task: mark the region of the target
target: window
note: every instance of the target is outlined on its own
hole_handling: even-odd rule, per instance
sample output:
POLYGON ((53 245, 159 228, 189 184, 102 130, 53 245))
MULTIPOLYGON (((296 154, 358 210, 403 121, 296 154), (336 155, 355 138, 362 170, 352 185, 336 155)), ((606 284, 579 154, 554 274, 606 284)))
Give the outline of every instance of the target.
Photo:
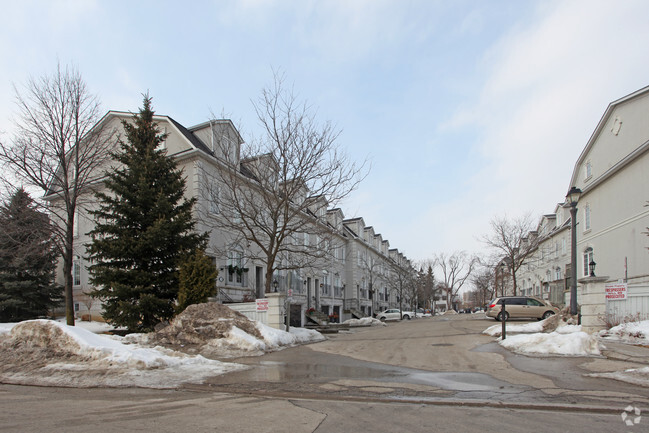
POLYGON ((567 245, 566 238, 562 238, 561 243, 562 241, 562 243, 561 249, 562 255, 565 255, 567 251, 567 245))
POLYGON ((585 165, 585 169, 584 171, 585 176, 585 180, 587 180, 591 178, 592 174, 592 166, 591 161, 587 161, 585 165))
POLYGON ((590 204, 586 204, 584 212, 584 215, 585 231, 591 229, 591 213, 590 204))
POLYGON ((328 275, 324 275, 323 277, 322 290, 322 294, 327 296, 330 295, 330 287, 329 282, 328 275))
POLYGON ((80 213, 78 209, 76 209, 74 213, 73 230, 73 237, 78 239, 79 235, 79 227, 80 213))
POLYGON ((585 276, 589 276, 590 272, 589 271, 589 263, 594 260, 593 248, 589 247, 584 251, 583 258, 583 275, 585 276))
POLYGON ((212 214, 220 214, 219 200, 220 202, 220 190, 216 182, 211 182, 209 186, 209 194, 208 198, 209 202, 209 212, 212 214))
POLYGON ((237 284, 239 285, 243 284, 243 254, 238 251, 230 251, 228 254, 228 282, 233 284, 237 284))
POLYGON ((73 262, 73 286, 77 286, 81 285, 81 281, 80 277, 81 269, 80 257, 78 255, 75 260, 73 262))
POLYGON ((555 272, 555 280, 560 280, 562 278, 561 275, 561 267, 556 267, 555 272))
POLYGON ((164 135, 164 139, 160 141, 157 147, 156 146, 156 150, 164 150, 166 147, 166 139, 168 138, 166 126, 161 126, 160 124, 156 124, 156 126, 158 130, 159 135, 164 135))

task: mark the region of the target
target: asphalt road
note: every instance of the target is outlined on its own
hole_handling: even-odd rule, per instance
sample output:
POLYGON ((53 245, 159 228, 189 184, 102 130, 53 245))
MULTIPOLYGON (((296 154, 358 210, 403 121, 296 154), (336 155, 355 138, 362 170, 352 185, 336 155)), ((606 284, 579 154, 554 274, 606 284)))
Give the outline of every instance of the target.
POLYGON ((600 358, 535 358, 510 354, 480 332, 495 322, 459 315, 392 323, 385 327, 364 328, 333 336, 327 341, 237 361, 249 364, 252 369, 213 378, 205 384, 172 391, 141 389, 92 389, 46 388, 0 385, 0 431, 23 432, 104 432, 125 431, 148 432, 411 432, 505 431, 612 432, 646 431, 649 424, 649 389, 610 380, 585 377, 588 372, 622 368, 627 364, 600 358), (628 427, 620 416, 627 406, 639 407, 644 416, 626 416, 639 422, 628 427))

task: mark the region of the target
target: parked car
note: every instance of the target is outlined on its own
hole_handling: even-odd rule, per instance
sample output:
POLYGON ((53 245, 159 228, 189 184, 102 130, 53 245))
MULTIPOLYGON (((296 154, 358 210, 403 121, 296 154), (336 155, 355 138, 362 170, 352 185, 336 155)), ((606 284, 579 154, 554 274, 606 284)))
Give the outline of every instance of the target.
POLYGON ((506 319, 513 318, 534 318, 540 320, 545 319, 559 312, 559 309, 555 307, 550 303, 544 300, 535 297, 525 296, 507 296, 497 298, 490 302, 487 308, 486 316, 493 318, 499 322, 501 319, 501 313, 503 300, 505 300, 505 311, 506 319))
POLYGON ((430 310, 426 310, 422 308, 418 308, 416 312, 416 317, 431 317, 431 315, 430 310))
POLYGON ((402 315, 399 309, 389 309, 384 311, 377 314, 376 317, 377 319, 382 321, 391 320, 401 320, 401 318, 406 320, 410 320, 414 316, 414 312, 408 311, 403 311, 402 315))

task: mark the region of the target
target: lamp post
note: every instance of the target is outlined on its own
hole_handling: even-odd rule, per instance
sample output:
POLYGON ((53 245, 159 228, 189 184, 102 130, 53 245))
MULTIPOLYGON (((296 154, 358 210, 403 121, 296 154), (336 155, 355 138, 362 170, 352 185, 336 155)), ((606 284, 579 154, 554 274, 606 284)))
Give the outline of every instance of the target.
POLYGON ((570 315, 577 315, 577 243, 576 224, 577 204, 582 192, 579 188, 573 186, 569 191, 566 197, 566 201, 570 204, 571 222, 571 285, 570 292, 571 296, 570 303, 570 315))
POLYGON ((273 282, 273 284, 274 292, 278 292, 278 281, 275 279, 273 282))

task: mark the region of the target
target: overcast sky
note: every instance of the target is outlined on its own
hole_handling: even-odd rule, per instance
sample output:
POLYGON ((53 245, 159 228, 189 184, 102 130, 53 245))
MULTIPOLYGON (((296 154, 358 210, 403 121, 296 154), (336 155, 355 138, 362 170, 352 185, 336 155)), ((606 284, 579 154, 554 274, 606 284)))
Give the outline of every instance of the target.
POLYGON ((489 221, 496 216, 516 217, 530 212, 535 218, 552 211, 568 192, 573 166, 609 103, 649 84, 649 0, 598 1, 404 0, 184 1, 0 0, 3 20, 0 37, 0 140, 10 140, 15 107, 13 86, 21 87, 28 78, 51 73, 58 63, 75 65, 106 110, 137 111, 147 90, 157 113, 168 115, 188 127, 206 121, 212 112, 232 119, 246 138, 259 129, 250 103, 273 79, 273 69, 282 70, 299 95, 317 107, 319 120, 334 122, 342 131, 339 141, 354 160, 371 159, 371 173, 342 207, 346 217, 360 216, 395 247, 414 260, 427 259, 440 252, 485 252, 478 238, 489 230, 489 221))

